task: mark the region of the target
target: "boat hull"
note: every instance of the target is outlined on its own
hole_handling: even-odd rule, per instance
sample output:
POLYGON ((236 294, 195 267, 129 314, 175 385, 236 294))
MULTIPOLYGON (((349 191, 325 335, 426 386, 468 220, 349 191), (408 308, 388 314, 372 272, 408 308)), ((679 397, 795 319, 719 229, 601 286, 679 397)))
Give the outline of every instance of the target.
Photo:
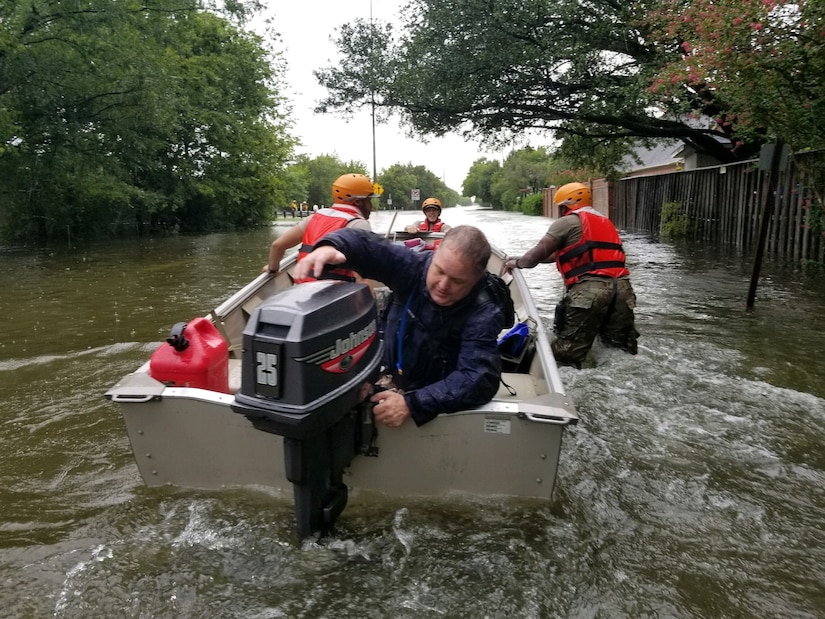
MULTIPOLYGON (((354 456, 346 460, 341 476, 333 469, 332 485, 320 484, 314 491, 318 500, 329 489, 339 495, 331 521, 346 502, 346 489, 396 496, 443 496, 459 493, 486 496, 528 497, 549 500, 553 494, 564 428, 579 420, 566 395, 542 322, 521 272, 504 273, 505 254, 495 248, 487 269, 508 279, 518 320, 529 326, 529 339, 518 358, 502 355, 504 370, 499 390, 491 402, 477 409, 441 415, 419 428, 411 420, 399 428, 378 427, 372 443, 365 445, 362 438, 354 456)), ((296 263, 294 254, 283 261, 278 276, 261 275, 207 314, 228 345, 228 393, 184 386, 170 386, 152 378, 149 361, 120 381, 105 394, 120 407, 138 468, 147 485, 212 490, 247 487, 295 497, 300 536, 316 529, 319 505, 312 505, 307 518, 298 498, 304 490, 296 479, 296 463, 316 461, 295 459, 295 445, 286 450, 283 436, 259 429, 237 409, 236 394, 241 395, 244 330, 254 312, 267 299, 293 286, 290 272, 296 263)), ((362 433, 371 416, 358 406, 354 411, 340 411, 346 415, 360 415, 362 433)), ((388 291, 379 284, 374 290, 379 308, 388 291)), ((396 242, 409 241, 410 235, 396 234, 396 242)))
MULTIPOLYGON (((519 388, 530 397, 516 400, 508 393, 478 410, 442 415, 420 428, 409 422, 400 428, 378 428, 376 440, 377 456, 357 455, 346 470, 344 480, 350 488, 368 490, 396 496, 436 496, 453 492, 545 498, 552 496, 564 428, 575 417, 571 405, 562 394, 548 394, 536 399, 532 387, 526 384, 519 388), (530 400, 541 402, 542 418, 531 414, 530 400)), ((254 428, 251 422, 231 409, 235 396, 190 388, 168 388, 140 371, 128 376, 109 392, 109 398, 118 403, 129 435, 137 465, 145 484, 155 487, 164 485, 212 490, 242 487, 257 487, 290 494, 292 486, 285 476, 283 438, 254 428)))

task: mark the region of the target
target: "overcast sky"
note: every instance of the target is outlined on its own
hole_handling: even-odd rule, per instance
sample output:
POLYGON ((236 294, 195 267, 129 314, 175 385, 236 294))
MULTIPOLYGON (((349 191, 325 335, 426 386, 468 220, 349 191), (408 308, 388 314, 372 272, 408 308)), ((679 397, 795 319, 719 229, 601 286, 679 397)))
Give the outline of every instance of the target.
MULTIPOLYGON (((370 18, 371 0, 299 0, 295 2, 275 2, 267 15, 274 18, 271 26, 282 35, 282 43, 275 47, 283 50, 288 63, 287 85, 282 91, 293 103, 294 133, 303 144, 297 151, 313 157, 325 154, 335 154, 343 161, 362 161, 372 175, 373 160, 371 115, 367 109, 348 121, 331 114, 314 114, 312 110, 326 93, 312 74, 312 70, 331 65, 336 61, 337 51, 330 37, 336 37, 339 26, 358 18, 370 18)), ((435 139, 426 144, 421 141, 406 138, 396 123, 376 125, 376 157, 378 172, 396 163, 422 165, 441 178, 447 186, 461 193, 463 182, 473 162, 480 157, 501 159, 501 153, 482 151, 477 143, 467 143, 458 135, 435 139)), ((404 0, 372 0, 372 14, 375 19, 393 21, 404 0)))

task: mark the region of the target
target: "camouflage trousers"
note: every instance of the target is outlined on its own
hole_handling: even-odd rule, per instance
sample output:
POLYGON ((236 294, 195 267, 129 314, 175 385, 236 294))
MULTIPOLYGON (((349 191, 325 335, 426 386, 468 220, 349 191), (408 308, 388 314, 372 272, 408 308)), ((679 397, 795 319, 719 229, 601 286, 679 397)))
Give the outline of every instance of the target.
POLYGON ((591 277, 583 279, 567 288, 564 298, 556 307, 554 330, 557 339, 551 344, 558 364, 580 367, 598 334, 605 345, 622 349, 630 354, 636 355, 638 332, 635 328, 634 310, 637 302, 629 278, 612 279, 591 277))

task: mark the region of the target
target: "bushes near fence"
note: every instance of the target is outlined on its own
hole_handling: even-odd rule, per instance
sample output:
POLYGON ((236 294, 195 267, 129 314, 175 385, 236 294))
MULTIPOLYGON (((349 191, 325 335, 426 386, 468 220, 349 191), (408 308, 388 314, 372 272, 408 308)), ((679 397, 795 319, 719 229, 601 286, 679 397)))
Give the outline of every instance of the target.
POLYGON ((673 240, 690 237, 693 228, 692 221, 680 202, 667 202, 662 208, 660 224, 660 234, 664 239, 673 240))
POLYGON ((542 207, 543 197, 541 193, 538 193, 525 196, 521 203, 521 210, 526 215, 536 215, 540 216, 543 214, 542 207))

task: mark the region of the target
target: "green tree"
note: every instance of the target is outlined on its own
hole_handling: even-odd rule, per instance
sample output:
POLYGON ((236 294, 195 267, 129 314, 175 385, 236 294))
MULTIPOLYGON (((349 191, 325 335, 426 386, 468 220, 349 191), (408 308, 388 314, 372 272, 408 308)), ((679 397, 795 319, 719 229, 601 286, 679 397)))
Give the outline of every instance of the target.
POLYGON ((521 202, 521 212, 527 215, 539 216, 543 215, 543 196, 540 192, 526 196, 521 202))
POLYGON ((379 174, 378 181, 384 188, 384 194, 381 199, 382 205, 386 206, 386 199, 392 195, 392 209, 405 210, 411 210, 420 209, 424 200, 429 197, 436 197, 441 201, 445 208, 457 204, 459 199, 458 193, 447 187, 440 178, 423 166, 414 166, 410 164, 395 164, 384 170, 379 174), (420 199, 414 204, 411 195, 413 189, 420 189, 420 199))
MULTIPOLYGON (((342 27, 337 43, 343 62, 315 73, 330 95, 319 104, 318 110, 351 113, 371 100, 384 112, 396 112, 411 129, 425 135, 440 135, 453 131, 501 145, 528 131, 545 130, 563 139, 568 158, 606 173, 635 145, 655 139, 679 139, 725 163, 752 156, 764 138, 754 134, 739 135, 737 125, 702 126, 687 114, 713 118, 726 104, 722 96, 688 96, 651 88, 663 68, 682 57, 678 45, 662 46, 655 28, 647 23, 647 15, 661 8, 669 0, 642 0, 626 3, 609 0, 548 0, 481 2, 477 0, 411 0, 397 27, 360 21, 342 27), (743 145, 734 150, 731 144, 742 140, 743 145)), ((800 66, 801 78, 820 81, 821 64, 800 66)))
POLYGON ((291 205, 293 200, 300 204, 309 194, 309 187, 310 181, 307 167, 300 164, 301 157, 299 155, 298 162, 289 165, 282 175, 285 187, 285 200, 276 206, 276 211, 291 210, 291 205))
POLYGON ((500 205, 494 205, 491 189, 492 180, 494 176, 501 168, 500 163, 496 160, 489 160, 486 158, 482 158, 475 161, 471 167, 463 184, 463 191, 466 196, 474 196, 476 201, 483 205, 500 207, 500 205))
POLYGON ((529 146, 512 153, 505 162, 503 172, 524 193, 531 194, 536 193, 549 184, 551 168, 551 157, 544 147, 535 149, 529 146))
POLYGON ((381 203, 386 204, 387 199, 392 198, 392 203, 391 208, 397 210, 410 210, 414 208, 411 196, 412 189, 419 188, 420 183, 412 165, 394 164, 380 173, 379 178, 379 182, 384 188, 384 195, 382 196, 381 203))
POLYGON ((575 164, 573 158, 569 157, 565 154, 565 149, 563 146, 550 154, 549 167, 549 176, 545 187, 553 186, 557 187, 572 182, 583 182, 589 179, 603 176, 597 168, 591 168, 575 164))
MULTIPOLYGON (((198 0, 157 0, 146 4, 128 0, 97 0, 77 1, 37 0, 0 4, 0 204, 0 224, 7 239, 45 239, 68 233, 74 238, 133 232, 137 229, 176 229, 197 231, 237 226, 253 226, 270 219, 286 188, 280 176, 294 143, 286 132, 287 120, 282 100, 274 86, 283 68, 258 37, 245 33, 227 18, 204 10, 198 0)), ((246 5, 233 4, 243 15, 246 5)))
POLYGON ((300 202, 305 199, 309 205, 329 206, 333 202, 332 187, 333 182, 342 174, 353 173, 369 175, 363 162, 343 162, 335 155, 321 155, 312 159, 306 155, 300 155, 293 167, 299 171, 302 176, 306 180, 305 191, 301 194, 294 198, 300 202))
POLYGON ((502 165, 497 161, 491 161, 483 158, 476 161, 470 169, 464 183, 464 193, 473 196, 482 204, 505 210, 520 210, 524 212, 523 203, 525 198, 534 195, 541 195, 544 188, 551 186, 559 186, 569 182, 586 180, 598 175, 592 170, 573 166, 568 159, 557 151, 552 153, 545 147, 536 148, 526 147, 511 152, 502 165))
POLYGON ((535 148, 527 146, 521 149, 512 151, 499 169, 495 169, 490 176, 490 185, 491 203, 497 208, 508 210, 522 210, 521 204, 524 198, 530 195, 538 193, 550 183, 553 159, 545 147, 535 148))

